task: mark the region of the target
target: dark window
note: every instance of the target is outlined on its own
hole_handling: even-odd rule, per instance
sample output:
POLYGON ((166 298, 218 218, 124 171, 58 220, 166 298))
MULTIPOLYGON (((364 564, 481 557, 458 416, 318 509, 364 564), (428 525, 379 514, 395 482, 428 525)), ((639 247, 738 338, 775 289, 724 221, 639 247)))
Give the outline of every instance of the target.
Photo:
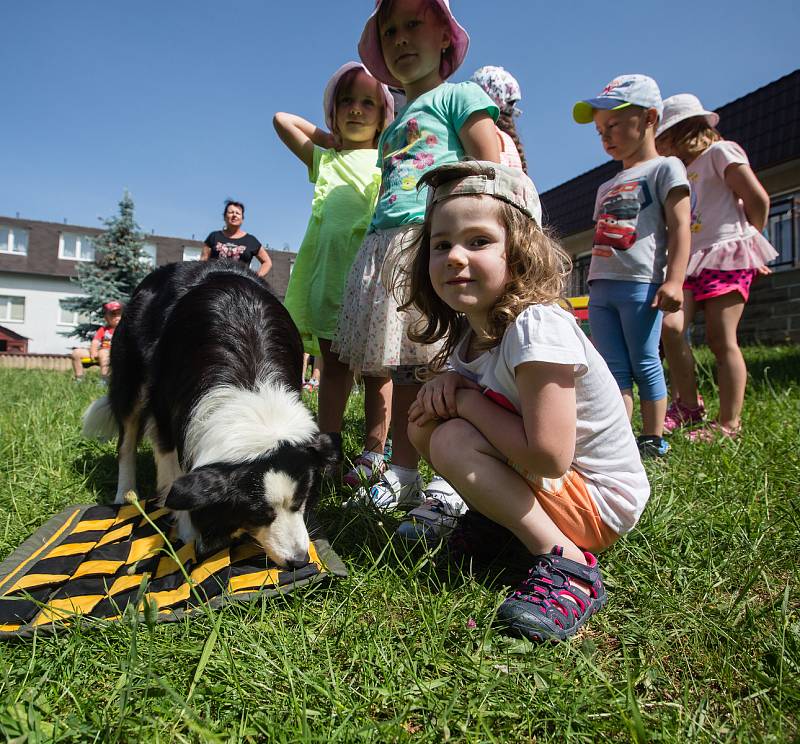
POLYGON ((589 290, 587 281, 589 272, 589 267, 591 260, 591 255, 584 255, 586 256, 574 257, 572 270, 568 278, 567 289, 567 297, 574 297, 587 295, 589 290))
POLYGON ((800 264, 800 202, 800 194, 796 193, 777 198, 771 203, 767 227, 767 236, 779 255, 770 265, 774 268, 791 268, 800 264))
POLYGON ((0 353, 6 352, 7 350, 7 341, 4 339, 0 339, 0 353))

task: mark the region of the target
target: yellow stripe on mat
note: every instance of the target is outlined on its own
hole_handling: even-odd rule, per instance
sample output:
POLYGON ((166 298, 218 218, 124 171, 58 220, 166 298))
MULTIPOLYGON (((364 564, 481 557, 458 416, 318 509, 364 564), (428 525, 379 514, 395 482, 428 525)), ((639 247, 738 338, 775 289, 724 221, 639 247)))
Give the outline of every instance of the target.
POLYGON ((104 598, 104 595, 84 595, 80 596, 52 600, 34 619, 31 623, 32 626, 38 626, 42 625, 77 614, 82 615, 90 611, 98 602, 104 598))
POLYGON ((92 561, 87 561, 79 566, 73 575, 74 579, 93 574, 101 574, 106 575, 115 574, 121 567, 125 565, 124 561, 102 560, 94 560, 92 561))
POLYGON ((7 581, 12 578, 35 559, 59 538, 70 526, 76 517, 82 510, 77 508, 65 521, 63 525, 38 549, 35 551, 15 569, 6 576, 7 581))
POLYGON ((63 544, 55 548, 44 557, 48 559, 57 557, 70 556, 87 553, 96 546, 96 542, 85 542, 83 543, 71 543, 63 544))
POLYGON ((133 529, 133 524, 129 523, 111 531, 106 534, 97 542, 97 547, 102 546, 115 541, 124 539, 130 535, 133 529))
MULTIPOLYGON (((170 555, 164 557, 160 560, 156 571, 155 578, 158 579, 176 572, 180 570, 180 567, 170 555)), ((189 559, 195 560, 195 554, 194 543, 190 543, 183 546, 175 552, 181 562, 181 566, 185 564, 189 559)))
POLYGON ((44 574, 29 574, 22 577, 6 592, 4 596, 16 591, 27 589, 33 587, 62 582, 70 578, 70 575, 44 574))
POLYGON ((73 534, 92 531, 105 531, 115 524, 116 520, 115 518, 107 518, 109 519, 95 520, 88 520, 80 522, 73 531, 73 534))
POLYGON ((21 626, 21 624, 0 624, 0 631, 5 632, 14 632, 18 630, 21 626))
POLYGON ((110 597, 121 592, 137 587, 142 583, 142 579, 145 574, 134 574, 129 576, 123 576, 116 579, 108 591, 106 595, 110 597))
POLYGON ((129 554, 125 562, 131 564, 146 557, 150 557, 156 553, 164 544, 164 540, 158 533, 144 538, 137 539, 132 542, 129 554))
POLYGON ((146 593, 145 598, 156 603, 158 608, 166 607, 189 598, 191 590, 190 586, 186 582, 175 590, 158 592, 146 593))
POLYGON ((150 521, 155 522, 163 516, 171 511, 171 510, 165 507, 162 507, 150 513, 148 513, 146 517, 142 517, 138 525, 140 528, 146 524, 150 521))
POLYGON ((278 569, 269 569, 253 573, 240 575, 229 578, 229 592, 236 593, 259 588, 263 586, 277 586, 280 572, 278 569))

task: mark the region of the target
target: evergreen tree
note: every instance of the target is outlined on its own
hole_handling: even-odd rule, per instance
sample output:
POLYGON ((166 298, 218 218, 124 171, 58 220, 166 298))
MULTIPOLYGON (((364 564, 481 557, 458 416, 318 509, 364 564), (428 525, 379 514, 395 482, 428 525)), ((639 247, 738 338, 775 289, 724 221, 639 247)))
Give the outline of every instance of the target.
POLYGON ((126 190, 119 204, 119 215, 103 221, 107 229, 93 240, 95 255, 94 261, 77 263, 77 277, 71 280, 78 284, 84 296, 64 300, 64 308, 76 311, 89 318, 89 322, 79 323, 75 329, 65 335, 88 339, 103 322, 102 304, 114 299, 124 304, 128 302, 136 286, 149 273, 150 268, 143 260, 144 237, 134 219, 134 202, 126 190))

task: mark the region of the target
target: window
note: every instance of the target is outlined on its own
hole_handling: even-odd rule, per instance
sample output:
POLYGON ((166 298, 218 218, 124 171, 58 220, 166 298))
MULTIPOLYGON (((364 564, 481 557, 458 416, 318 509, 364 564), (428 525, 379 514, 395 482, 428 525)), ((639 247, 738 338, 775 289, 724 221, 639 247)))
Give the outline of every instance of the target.
POLYGON ((64 300, 59 300, 58 325, 76 326, 81 323, 86 323, 90 322, 89 316, 64 307, 64 300))
POLYGON ((778 253, 778 255, 770 265, 775 268, 782 267, 792 267, 800 263, 800 199, 800 192, 776 198, 771 204, 767 226, 767 237, 778 253))
POLYGON ((588 285, 587 281, 591 259, 591 254, 573 257, 573 265, 572 270, 567 280, 567 284, 566 293, 568 297, 573 297, 582 296, 588 294, 588 285))
POLYGON ((25 298, 14 296, 0 296, 0 322, 24 322, 25 316, 25 298))
POLYGON ((141 250, 141 254, 140 261, 151 268, 156 268, 157 245, 150 243, 144 243, 141 250))
POLYGON ((183 261, 199 261, 201 254, 201 248, 197 247, 189 246, 184 246, 183 251, 183 261))
POLYGON ((26 255, 28 243, 28 231, 20 228, 16 228, 0 226, 0 253, 7 253, 19 255, 26 255))
POLYGON ((95 257, 95 252, 92 240, 89 236, 70 233, 61 233, 59 240, 59 250, 58 257, 62 259, 84 261, 93 261, 95 257))

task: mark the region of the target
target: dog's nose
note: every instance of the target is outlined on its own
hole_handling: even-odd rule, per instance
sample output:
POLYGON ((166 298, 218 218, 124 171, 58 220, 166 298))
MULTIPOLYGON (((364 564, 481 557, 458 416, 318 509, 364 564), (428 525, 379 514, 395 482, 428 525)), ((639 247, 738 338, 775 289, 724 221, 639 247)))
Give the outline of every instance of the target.
POLYGON ((303 557, 299 558, 293 558, 286 561, 286 567, 290 569, 298 569, 304 567, 310 563, 310 557, 307 552, 303 557))

